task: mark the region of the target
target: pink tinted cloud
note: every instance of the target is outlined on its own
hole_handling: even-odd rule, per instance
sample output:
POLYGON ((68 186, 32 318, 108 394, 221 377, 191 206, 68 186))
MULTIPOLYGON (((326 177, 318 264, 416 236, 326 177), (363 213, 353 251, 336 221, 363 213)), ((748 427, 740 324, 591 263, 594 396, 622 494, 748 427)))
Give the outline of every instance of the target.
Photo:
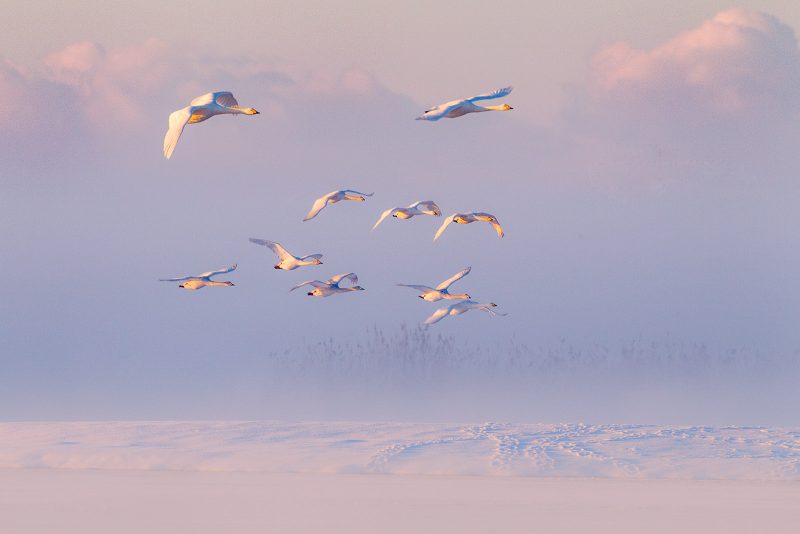
POLYGON ((794 96, 800 76, 800 55, 793 30, 770 15, 738 9, 733 9, 719 13, 699 26, 649 50, 639 50, 623 42, 606 47, 595 54, 592 62, 591 95, 599 101, 624 99, 635 103, 651 99, 672 101, 677 105, 698 105, 719 114, 733 114, 780 104, 794 96))
POLYGON ((147 95, 162 88, 176 66, 168 45, 159 39, 150 39, 141 44, 107 51, 97 43, 89 42, 75 43, 49 55, 43 60, 52 81, 72 88, 83 100, 83 111, 95 125, 109 124, 109 117, 114 117, 115 122, 136 122, 141 115, 141 108, 147 95))

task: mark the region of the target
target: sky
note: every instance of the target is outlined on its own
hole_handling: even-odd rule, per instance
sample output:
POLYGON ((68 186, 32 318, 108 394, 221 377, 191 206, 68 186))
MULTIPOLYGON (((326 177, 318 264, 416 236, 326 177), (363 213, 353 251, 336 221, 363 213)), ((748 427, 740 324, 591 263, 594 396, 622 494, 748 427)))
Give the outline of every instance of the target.
MULTIPOLYGON (((340 390, 306 389, 271 397, 262 391, 277 380, 274 369, 262 365, 276 354, 308 354, 304 347, 327 342, 353 347, 379 330, 389 336, 416 325, 435 309, 395 283, 435 284, 470 264, 474 270, 456 286, 482 301, 497 302, 506 318, 472 312, 431 329, 469 350, 507 350, 508 345, 618 350, 632 341, 739 351, 768 359, 771 376, 795 377, 792 357, 797 356, 800 250, 797 230, 800 57, 795 32, 800 26, 800 7, 791 2, 621 2, 425 3, 228 2, 224 10, 207 1, 162 3, 78 2, 67 11, 56 2, 6 2, 2 7, 16 22, 0 35, 0 252, 4 261, 0 298, 0 419, 361 416, 362 397, 325 411, 340 390), (232 90, 242 104, 262 111, 256 117, 221 117, 187 128, 170 162, 160 149, 169 113, 210 90, 232 90), (452 228, 435 244, 430 241, 440 221, 425 217, 370 228, 382 210, 430 198, 444 210, 493 212, 507 230, 502 241, 484 224, 452 228), (512 84, 516 90, 503 100, 515 110, 426 124, 412 119, 430 105, 512 84), (315 300, 287 289, 299 281, 355 270, 366 292, 315 300), (233 287, 187 292, 157 279, 198 273, 238 262, 233 287), (324 266, 275 272, 270 252, 247 241, 249 237, 277 240, 297 254, 323 253, 324 266), (366 203, 338 203, 309 223, 300 221, 316 197, 340 187, 375 193, 366 203), (298 397, 314 397, 301 411, 298 397)), ((373 417, 425 417, 426 405, 397 409, 422 391, 406 384, 373 417)), ((514 417, 580 417, 591 397, 571 398, 574 411, 516 411, 514 417)), ((626 398, 593 417, 642 417, 623 410, 626 398)), ((750 420, 782 408, 776 399, 749 412, 750 420)), ((777 388, 767 380, 747 395, 756 399, 777 388)), ((511 396, 480 415, 505 414, 511 396)), ((375 377, 367 374, 342 385, 356 390, 375 377)), ((708 401, 712 388, 697 387, 695 401, 708 401)), ((440 406, 438 418, 468 416, 440 406)), ((710 416, 725 421, 724 401, 710 416)))

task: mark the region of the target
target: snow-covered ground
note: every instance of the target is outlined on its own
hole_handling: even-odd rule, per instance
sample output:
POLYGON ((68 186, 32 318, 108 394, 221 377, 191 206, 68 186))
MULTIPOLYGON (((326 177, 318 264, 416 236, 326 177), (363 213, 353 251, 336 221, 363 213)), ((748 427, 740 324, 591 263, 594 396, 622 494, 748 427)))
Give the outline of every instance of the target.
POLYGON ((675 427, 640 425, 538 424, 442 424, 338 422, 84 422, 32 423, 0 423, 0 468, 124 469, 131 470, 236 471, 282 473, 377 473, 435 475, 501 475, 552 477, 658 478, 749 480, 800 480, 800 428, 714 427, 675 427))
POLYGON ((35 423, 0 423, 0 532, 12 534, 176 533, 323 532, 329 533, 486 532, 796 532, 800 519, 800 428, 678 427, 639 425, 531 424, 431 424, 331 422, 307 423, 255 422, 39 422, 35 423))

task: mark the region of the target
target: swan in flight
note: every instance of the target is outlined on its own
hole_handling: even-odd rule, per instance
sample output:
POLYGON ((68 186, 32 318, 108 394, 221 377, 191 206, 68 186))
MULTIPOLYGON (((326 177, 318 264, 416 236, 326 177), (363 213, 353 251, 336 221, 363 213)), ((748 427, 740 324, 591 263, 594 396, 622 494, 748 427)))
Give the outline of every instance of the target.
POLYGON ((496 217, 490 214, 482 212, 474 212, 470 213, 455 213, 448 217, 446 219, 434 236, 433 241, 436 241, 450 224, 454 222, 460 224, 469 224, 478 221, 482 221, 490 223, 500 238, 504 237, 504 232, 496 217))
POLYGON ((367 197, 371 197, 374 193, 367 194, 351 190, 339 190, 337 191, 333 191, 315 200, 315 201, 311 209, 303 220, 307 221, 317 216, 321 210, 325 208, 329 204, 333 204, 343 200, 365 201, 367 197))
POLYGON ((488 303, 484 304, 469 300, 464 300, 445 307, 437 309, 433 314, 424 321, 425 326, 437 323, 447 316, 456 316, 467 312, 473 309, 477 309, 485 311, 493 315, 504 316, 508 314, 494 312, 491 308, 496 307, 496 303, 488 303))
POLYGON ((500 89, 465 99, 451 101, 437 106, 424 112, 425 113, 415 119, 420 120, 437 121, 442 118, 456 118, 470 113, 490 111, 502 111, 514 109, 506 104, 491 106, 480 106, 475 104, 476 101, 495 99, 503 97, 511 93, 513 87, 509 86, 500 89))
POLYGON ((191 276, 179 278, 163 279, 159 281, 176 282, 181 281, 182 282, 178 287, 190 290, 197 290, 207 286, 235 286, 231 281, 220 282, 211 280, 211 277, 217 275, 231 272, 237 268, 237 264, 235 264, 230 267, 202 273, 196 276, 191 276))
POLYGON ((396 284, 399 286, 413 288, 421 293, 418 297, 430 302, 435 302, 444 299, 470 299, 470 294, 451 294, 447 291, 451 285, 470 273, 472 267, 467 267, 441 283, 434 288, 422 285, 400 284, 396 284))
POLYGON ((307 293, 308 296, 323 297, 327 297, 336 294, 365 290, 357 284, 359 279, 355 273, 344 273, 332 277, 324 282, 317 280, 307 281, 297 285, 290 289, 290 292, 307 285, 311 285, 314 289, 307 293), (344 280, 347 280, 354 285, 350 287, 340 287, 340 283, 344 280))
POLYGON ((375 230, 388 216, 391 216, 400 219, 409 219, 418 215, 429 215, 438 217, 441 216, 441 211, 434 201, 426 200, 428 201, 417 201, 404 208, 402 207, 388 209, 382 213, 380 217, 371 230, 375 230))
POLYGON ((294 256, 290 253, 280 244, 276 242, 254 238, 249 238, 250 242, 267 247, 278 256, 279 262, 273 267, 276 269, 293 270, 306 265, 320 265, 323 263, 320 260, 323 254, 313 254, 301 257, 294 256))
POLYGON ((211 92, 193 99, 188 106, 172 113, 169 117, 169 127, 164 139, 163 151, 166 159, 170 158, 181 135, 186 125, 204 121, 216 115, 225 114, 237 114, 254 115, 260 113, 253 108, 241 108, 231 92, 211 92))

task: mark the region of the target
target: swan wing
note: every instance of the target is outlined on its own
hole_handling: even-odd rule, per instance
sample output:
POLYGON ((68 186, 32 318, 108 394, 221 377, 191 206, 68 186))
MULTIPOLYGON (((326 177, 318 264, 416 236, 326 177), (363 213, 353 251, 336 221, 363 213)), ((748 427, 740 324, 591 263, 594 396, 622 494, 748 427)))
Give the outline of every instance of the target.
POLYGON ((231 265, 232 266, 202 273, 194 278, 208 278, 216 275, 223 274, 234 271, 237 268, 238 264, 231 265))
POLYGON ((181 135, 186 125, 189 121, 191 117, 191 112, 190 107, 187 107, 169 114, 169 127, 164 139, 163 147, 164 157, 169 160, 181 135))
POLYGON ((159 281, 175 282, 179 281, 183 281, 191 279, 196 277, 187 276, 189 277, 174 278, 166 279, 159 279, 159 281))
POLYGON ((448 315, 451 310, 452 306, 447 307, 439 308, 430 316, 424 321, 424 325, 429 325, 434 324, 438 322, 448 315))
POLYGON ((430 213, 437 217, 441 215, 441 210, 435 202, 430 200, 420 201, 414 203, 411 207, 420 208, 426 213, 430 213))
POLYGON ((471 266, 470 266, 457 273, 448 279, 437 285, 435 289, 440 290, 444 290, 448 289, 450 285, 459 280, 470 273, 471 269, 471 266))
POLYGON ((490 221, 490 223, 496 232, 499 237, 504 237, 504 231, 502 227, 499 223, 499 222, 494 221, 490 221))
POLYGON ((386 210, 382 213, 380 217, 371 230, 375 230, 389 215, 393 213, 396 208, 393 208, 386 210))
POLYGON ((456 214, 455 213, 450 216, 446 218, 444 222, 437 231, 432 241, 436 241, 453 221, 456 214))
POLYGON ((503 97, 511 93, 513 89, 513 86, 508 86, 506 87, 489 92, 485 93, 466 99, 467 101, 472 102, 483 100, 495 99, 498 98, 503 97))
POLYGON ((307 221, 316 217, 321 210, 326 207, 328 199, 333 195, 334 195, 339 191, 335 191, 328 194, 315 200, 314 204, 303 220, 303 221, 307 221))
POLYGON ((323 254, 312 254, 300 258, 301 261, 307 261, 313 259, 321 259, 323 256, 323 254))
POLYGON ((203 95, 199 96, 195 98, 190 102, 190 106, 204 106, 214 102, 215 96, 217 93, 210 92, 203 95))
POLYGON ((434 289, 427 286, 422 285, 400 284, 395 284, 398 286, 403 287, 407 287, 412 288, 420 292, 425 293, 434 289))
POLYGON ((342 281, 346 279, 350 281, 355 286, 358 282, 358 278, 356 274, 351 272, 352 273, 345 273, 333 276, 328 280, 327 279, 327 284, 332 285, 338 285, 342 281))
POLYGON ((454 100, 437 106, 426 111, 420 116, 415 119, 420 120, 437 121, 445 116, 455 108, 462 104, 465 100, 454 100))
POLYGON ((290 292, 307 285, 311 285, 316 288, 323 287, 329 287, 329 284, 327 284, 318 280, 309 280, 311 281, 306 281, 299 284, 293 287, 289 290, 290 292))
POLYGON ((254 238, 250 238, 249 241, 259 245, 266 246, 276 254, 280 260, 295 258, 289 252, 278 243, 267 240, 258 239, 254 238))
POLYGON ((238 108, 239 106, 238 102, 231 92, 223 91, 225 92, 218 92, 212 93, 214 102, 221 106, 231 108, 238 108))
POLYGON ((344 190, 343 193, 347 195, 351 194, 354 195, 358 195, 363 196, 370 197, 374 195, 374 191, 373 193, 364 193, 353 190, 344 190))

